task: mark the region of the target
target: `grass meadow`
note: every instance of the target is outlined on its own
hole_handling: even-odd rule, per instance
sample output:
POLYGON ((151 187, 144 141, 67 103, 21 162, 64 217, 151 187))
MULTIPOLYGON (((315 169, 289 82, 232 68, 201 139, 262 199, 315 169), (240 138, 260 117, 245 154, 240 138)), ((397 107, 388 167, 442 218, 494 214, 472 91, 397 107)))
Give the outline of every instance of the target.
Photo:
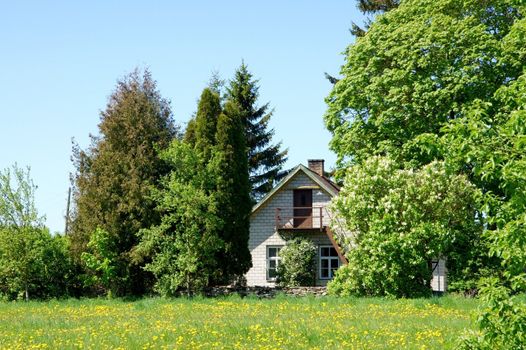
POLYGON ((233 296, 224 298, 165 299, 149 298, 134 301, 93 299, 40 302, 24 302, 0 303, 0 349, 282 349, 435 349, 454 348, 457 337, 466 329, 473 327, 472 315, 478 305, 476 300, 450 296, 430 299, 402 300, 355 298, 310 297, 298 298, 282 296, 269 300, 233 296))

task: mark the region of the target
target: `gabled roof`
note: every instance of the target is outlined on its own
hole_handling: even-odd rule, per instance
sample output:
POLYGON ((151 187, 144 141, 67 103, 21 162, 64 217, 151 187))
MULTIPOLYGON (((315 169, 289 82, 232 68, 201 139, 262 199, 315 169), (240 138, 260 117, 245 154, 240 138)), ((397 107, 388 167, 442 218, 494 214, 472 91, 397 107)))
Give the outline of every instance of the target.
POLYGON ((325 177, 320 175, 301 164, 300 164, 293 169, 292 169, 288 175, 284 178, 268 193, 252 208, 252 213, 256 212, 266 202, 294 177, 298 172, 302 172, 319 185, 323 189, 327 192, 332 196, 336 196, 339 191, 339 187, 331 181, 325 177))

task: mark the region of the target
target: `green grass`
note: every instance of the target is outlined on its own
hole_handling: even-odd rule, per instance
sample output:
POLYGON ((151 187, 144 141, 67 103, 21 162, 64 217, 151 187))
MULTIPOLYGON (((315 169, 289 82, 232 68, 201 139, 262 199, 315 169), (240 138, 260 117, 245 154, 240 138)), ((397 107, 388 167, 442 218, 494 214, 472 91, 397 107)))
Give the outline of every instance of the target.
POLYGON ((451 296, 440 298, 408 300, 399 300, 356 298, 297 298, 281 296, 271 300, 233 297, 213 299, 171 299, 151 298, 130 302, 119 300, 96 299, 35 302, 0 303, 0 349, 89 349, 119 348, 124 349, 179 349, 183 348, 194 349, 276 349, 280 348, 299 349, 401 349, 434 349, 453 348, 457 337, 466 329, 472 327, 471 315, 477 306, 477 301, 451 296))

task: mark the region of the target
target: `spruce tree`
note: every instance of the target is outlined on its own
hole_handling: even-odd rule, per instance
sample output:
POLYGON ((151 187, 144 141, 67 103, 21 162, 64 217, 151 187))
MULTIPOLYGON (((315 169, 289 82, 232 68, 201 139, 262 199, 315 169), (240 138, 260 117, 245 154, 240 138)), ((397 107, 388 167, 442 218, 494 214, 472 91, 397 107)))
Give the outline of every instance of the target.
POLYGON ((395 8, 399 6, 401 0, 358 0, 358 7, 362 13, 367 14, 372 14, 380 12, 385 12, 395 8))
POLYGON ((251 195, 252 200, 258 200, 272 189, 273 185, 286 174, 282 169, 287 159, 287 150, 281 150, 281 142, 276 144, 272 144, 272 138, 274 134, 274 129, 269 129, 268 124, 272 114, 272 110, 269 111, 269 103, 257 107, 257 101, 259 94, 258 80, 254 80, 246 65, 242 63, 235 73, 234 77, 227 88, 227 99, 235 103, 240 113, 244 128, 247 142, 248 155, 248 164, 250 177, 251 195))
POLYGON ((91 136, 91 146, 85 151, 75 146, 73 159, 77 169, 73 176, 74 186, 74 210, 72 224, 72 249, 75 257, 80 261, 80 255, 85 252, 91 235, 99 228, 108 232, 114 240, 114 245, 117 250, 117 273, 119 284, 116 294, 139 294, 145 291, 147 282, 145 273, 141 267, 131 263, 130 254, 137 243, 137 234, 139 230, 159 223, 159 216, 150 197, 150 188, 170 170, 157 156, 158 150, 167 147, 171 140, 179 134, 173 122, 171 109, 168 101, 162 98, 149 71, 140 72, 136 70, 117 83, 117 87, 110 97, 105 111, 101 112, 101 120, 99 126, 99 136, 91 136))
MULTIPOLYGON (((398 7, 400 3, 400 0, 358 0, 358 8, 363 14, 368 15, 373 15, 383 13, 389 11, 398 7)), ((360 37, 364 36, 371 23, 370 19, 366 21, 365 29, 357 25, 356 23, 352 23, 352 26, 350 30, 353 35, 360 37)))
POLYGON ((247 150, 242 116, 235 103, 228 101, 218 120, 216 138, 216 156, 219 160, 221 171, 217 180, 217 193, 219 214, 224 224, 220 237, 225 243, 224 250, 220 251, 218 260, 222 266, 223 275, 222 282, 229 282, 245 274, 251 266, 251 256, 248 248, 249 228, 249 217, 251 210, 250 185, 249 180, 247 150))

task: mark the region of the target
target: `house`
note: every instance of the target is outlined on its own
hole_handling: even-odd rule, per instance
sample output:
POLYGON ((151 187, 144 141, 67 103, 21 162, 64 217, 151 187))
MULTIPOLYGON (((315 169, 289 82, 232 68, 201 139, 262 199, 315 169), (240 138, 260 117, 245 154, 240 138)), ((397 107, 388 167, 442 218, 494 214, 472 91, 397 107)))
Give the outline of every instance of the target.
MULTIPOLYGON (((301 164, 296 167, 265 196, 253 208, 250 219, 250 226, 249 247, 252 257, 252 267, 246 274, 247 286, 274 286, 276 282, 276 269, 280 262, 279 250, 287 244, 285 238, 297 235, 310 238, 317 245, 316 270, 316 285, 322 286, 332 279, 336 270, 343 264, 348 263, 334 236, 346 234, 341 232, 333 232, 337 218, 333 218, 327 207, 332 198, 338 194, 340 188, 324 175, 324 160, 318 159, 308 160, 308 168, 301 164)), ((431 286, 434 291, 441 292, 445 291, 447 286, 445 260, 438 260, 433 262, 433 274, 431 286)))
POLYGON ((253 267, 246 273, 247 285, 252 286, 274 286, 276 278, 276 268, 280 261, 279 251, 287 243, 283 237, 287 235, 300 235, 311 238, 317 247, 317 262, 316 285, 325 285, 333 276, 336 269, 346 261, 329 228, 330 214, 327 210, 327 206, 332 198, 338 194, 340 188, 324 175, 324 160, 308 160, 308 168, 300 164, 291 171, 279 184, 253 207, 250 222, 249 248, 251 252, 253 267))

